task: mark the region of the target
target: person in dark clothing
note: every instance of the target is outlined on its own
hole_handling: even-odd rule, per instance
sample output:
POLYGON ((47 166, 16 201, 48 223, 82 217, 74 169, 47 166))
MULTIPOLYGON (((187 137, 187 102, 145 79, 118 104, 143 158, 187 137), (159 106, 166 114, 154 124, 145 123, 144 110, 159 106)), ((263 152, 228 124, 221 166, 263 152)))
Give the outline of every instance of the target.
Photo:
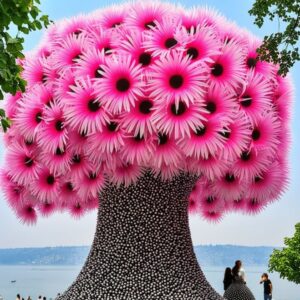
POLYGON ((223 283, 224 287, 225 292, 232 283, 233 279, 232 271, 231 268, 227 267, 225 270, 223 283))
POLYGON ((272 300, 272 292, 273 288, 272 283, 269 278, 267 273, 263 273, 261 277, 260 285, 261 284, 263 283, 264 287, 264 300, 272 300))

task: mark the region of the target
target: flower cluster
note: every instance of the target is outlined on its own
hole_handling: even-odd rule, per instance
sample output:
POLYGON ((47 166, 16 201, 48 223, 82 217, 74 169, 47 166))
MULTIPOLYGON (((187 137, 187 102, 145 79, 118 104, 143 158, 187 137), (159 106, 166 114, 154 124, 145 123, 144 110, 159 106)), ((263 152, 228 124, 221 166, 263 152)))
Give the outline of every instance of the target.
POLYGON ((224 213, 235 211, 255 213, 280 196, 287 185, 287 157, 289 142, 289 124, 292 95, 291 80, 277 75, 278 66, 257 60, 256 48, 260 45, 260 41, 250 33, 238 27, 213 11, 200 8, 188 10, 170 4, 138 2, 108 8, 57 23, 50 27, 38 49, 19 62, 23 68, 22 76, 28 83, 25 93, 7 96, 6 110, 12 121, 12 127, 4 137, 7 147, 5 167, 2 172, 2 185, 8 202, 19 218, 28 223, 35 222, 38 214, 46 216, 56 211, 69 210, 73 216, 78 217, 98 206, 98 194, 108 181, 118 185, 132 184, 148 169, 164 180, 168 180, 180 172, 194 172, 200 177, 190 196, 190 211, 198 213, 208 219, 217 220, 224 213))

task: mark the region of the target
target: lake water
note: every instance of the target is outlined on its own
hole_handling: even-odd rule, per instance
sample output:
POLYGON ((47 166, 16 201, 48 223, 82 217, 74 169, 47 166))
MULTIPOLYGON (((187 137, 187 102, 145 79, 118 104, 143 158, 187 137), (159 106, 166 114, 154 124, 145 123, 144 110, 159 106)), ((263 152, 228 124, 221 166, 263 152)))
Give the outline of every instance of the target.
MULTIPOLYGON (((82 266, 0 266, 0 294, 4 300, 14 300, 17 293, 21 293, 22 297, 26 299, 29 294, 33 300, 36 300, 39 294, 47 296, 47 299, 54 298, 58 292, 63 292, 72 282, 76 277, 82 266), (11 280, 16 280, 16 283, 11 283, 11 280)), ((274 300, 300 300, 300 287, 285 280, 280 279, 278 275, 274 274, 271 274, 271 279, 274 286, 274 300)), ((262 287, 258 282, 262 273, 266 271, 266 267, 246 267, 247 283, 248 285, 256 297, 256 300, 263 299, 262 294, 262 287)), ((224 267, 205 267, 203 270, 209 281, 212 285, 219 293, 223 293, 223 288, 222 284, 224 267)))

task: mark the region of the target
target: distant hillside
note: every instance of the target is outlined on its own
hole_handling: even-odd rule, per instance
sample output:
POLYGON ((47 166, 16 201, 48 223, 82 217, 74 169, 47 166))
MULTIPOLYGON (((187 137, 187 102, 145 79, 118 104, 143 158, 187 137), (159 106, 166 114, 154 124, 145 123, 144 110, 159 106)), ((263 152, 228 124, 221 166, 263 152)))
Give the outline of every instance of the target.
MULTIPOLYGON (((57 247, 35 248, 0 249, 0 265, 79 265, 83 264, 89 252, 90 247, 84 246, 78 247, 57 247)), ((202 266, 232 266, 235 260, 240 259, 247 265, 255 266, 258 265, 266 265, 269 257, 274 248, 272 247, 250 247, 226 245, 209 245, 207 246, 198 246, 194 247, 196 255, 202 266)))

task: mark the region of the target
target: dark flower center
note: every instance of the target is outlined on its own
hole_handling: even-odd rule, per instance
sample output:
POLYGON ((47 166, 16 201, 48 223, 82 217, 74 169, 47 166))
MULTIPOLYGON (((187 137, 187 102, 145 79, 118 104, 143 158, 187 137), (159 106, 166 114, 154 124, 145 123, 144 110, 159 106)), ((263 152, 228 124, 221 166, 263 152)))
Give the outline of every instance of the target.
POLYGON ((135 141, 139 142, 143 140, 144 140, 144 136, 139 134, 135 136, 134 139, 135 141))
POLYGON ((256 141, 257 140, 259 139, 261 134, 258 128, 255 128, 252 133, 252 139, 256 141))
POLYGON ((230 137, 230 131, 226 130, 223 131, 218 133, 220 134, 220 135, 227 139, 230 137))
POLYGON ((187 55, 188 55, 192 58, 190 59, 194 59, 198 58, 199 54, 198 48, 197 50, 195 47, 192 47, 188 49, 187 51, 187 55))
POLYGON ((145 53, 140 54, 139 59, 139 63, 143 65, 143 66, 147 66, 150 65, 152 58, 151 54, 149 53, 143 52, 145 53))
POLYGON ((72 183, 71 182, 67 182, 66 184, 66 188, 70 191, 73 191, 74 188, 72 183))
POLYGON ((151 113, 151 108, 153 107, 153 103, 149 100, 144 100, 140 103, 139 107, 139 111, 144 114, 147 114, 151 113))
POLYGON ((74 58, 73 56, 72 62, 75 63, 76 63, 79 58, 80 60, 81 54, 80 52, 79 54, 77 54, 74 58))
POLYGON ((221 64, 217 63, 213 65, 212 70, 213 71, 211 71, 213 75, 217 77, 222 75, 224 70, 223 66, 221 64))
POLYGON ((245 151, 241 153, 241 156, 240 156, 243 161, 249 161, 251 157, 251 156, 250 152, 245 151))
POLYGON ((130 83, 128 79, 126 78, 121 78, 117 81, 116 86, 117 90, 121 92, 126 92, 130 87, 130 83))
POLYGON ((83 32, 80 30, 76 30, 75 32, 74 30, 74 35, 78 36, 79 35, 83 32))
POLYGON ((123 23, 121 21, 119 22, 114 23, 114 24, 110 27, 115 28, 121 25, 123 23))
POLYGON ((212 196, 208 196, 210 197, 207 197, 206 201, 208 204, 212 204, 214 202, 215 198, 212 196))
POLYGON ((61 148, 57 148, 55 154, 59 156, 65 154, 65 151, 60 149, 61 148))
POLYGON ((158 136, 159 141, 159 145, 164 145, 168 142, 168 138, 167 134, 165 134, 159 133, 158 136))
POLYGON ((197 136, 201 136, 205 135, 206 131, 206 127, 204 125, 203 127, 199 127, 197 128, 195 133, 197 136))
POLYGON ((262 179, 260 176, 255 176, 255 180, 254 178, 255 182, 256 183, 257 183, 263 180, 262 179))
POLYGON ((91 173, 93 172, 89 173, 89 179, 93 180, 97 178, 97 174, 95 173, 91 173))
POLYGON ((108 130, 111 132, 112 132, 116 131, 118 124, 115 122, 110 122, 107 126, 108 130))
POLYGON ((233 174, 227 173, 225 177, 225 180, 230 183, 234 182, 235 180, 235 178, 233 174))
POLYGON ((217 112, 216 111, 217 108, 215 102, 211 101, 208 101, 206 105, 206 110, 210 112, 211 113, 217 112))
POLYGON ((26 156, 24 160, 24 162, 27 167, 31 167, 32 166, 34 162, 33 159, 27 156, 26 156))
POLYGON ((168 49, 176 45, 177 44, 177 40, 176 39, 172 37, 173 38, 168 38, 165 42, 165 47, 168 49))
POLYGON ((251 58, 251 57, 247 59, 247 65, 249 68, 253 68, 256 66, 257 60, 255 58, 251 58))
POLYGON ((113 50, 108 46, 106 47, 104 47, 104 54, 106 55, 110 55, 111 54, 111 50, 113 50))
POLYGON ((88 108, 90 112, 96 112, 100 109, 101 105, 99 102, 94 99, 90 99, 88 103, 88 108))
POLYGON ((252 98, 248 95, 244 95, 242 98, 241 104, 243 107, 247 107, 251 106, 252 102, 252 98))
POLYGON ((151 27, 156 27, 156 25, 154 21, 150 21, 144 24, 145 29, 151 29, 151 27))
POLYGON ((33 213, 34 211, 33 207, 29 206, 28 205, 26 209, 28 213, 33 213))
POLYGON ((47 77, 44 73, 42 76, 42 83, 44 83, 44 85, 47 81, 47 77))
POLYGON ((53 185, 55 181, 55 179, 53 175, 49 175, 46 180, 49 185, 53 185))
POLYGON ((96 69, 95 72, 95 78, 103 78, 103 75, 99 72, 103 72, 104 70, 100 67, 96 69))
POLYGON ((73 163, 77 163, 77 164, 81 162, 81 158, 80 155, 77 154, 73 156, 72 161, 73 163))
POLYGON ((43 113, 40 112, 36 113, 35 118, 36 123, 40 123, 42 120, 42 114, 43 113))
POLYGON ((169 82, 170 86, 175 89, 176 89, 180 88, 183 84, 184 80, 182 76, 182 75, 177 74, 172 76, 171 75, 169 82))
POLYGON ((31 146, 33 144, 33 140, 25 140, 25 144, 28 146, 31 146))
POLYGON ((55 125, 55 129, 58 131, 62 131, 63 129, 63 122, 61 120, 57 120, 59 121, 56 121, 55 125))
POLYGON ((180 116, 184 114, 186 110, 186 106, 184 102, 180 101, 177 107, 176 106, 174 102, 171 106, 171 110, 172 114, 176 116, 180 116))

